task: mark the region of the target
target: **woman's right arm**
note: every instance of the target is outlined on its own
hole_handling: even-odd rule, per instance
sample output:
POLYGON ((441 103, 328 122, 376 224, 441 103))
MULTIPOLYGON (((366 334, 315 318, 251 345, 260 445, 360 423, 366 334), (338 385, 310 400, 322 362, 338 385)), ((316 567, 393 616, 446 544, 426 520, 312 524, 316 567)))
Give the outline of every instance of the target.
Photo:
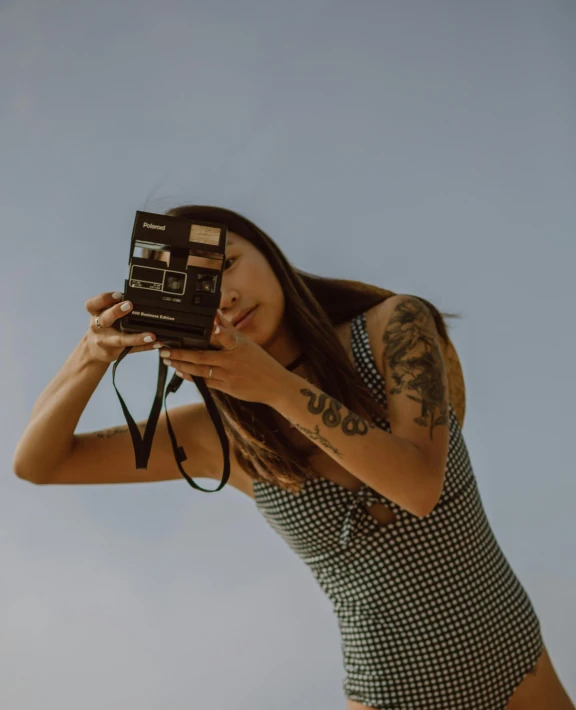
MULTIPOLYGON (((124 334, 109 326, 124 314, 111 294, 102 294, 86 302, 86 309, 93 315, 99 315, 103 327, 99 329, 93 325, 83 337, 58 373, 41 394, 33 408, 30 419, 13 455, 13 470, 20 478, 38 484, 67 483, 103 483, 156 481, 183 478, 175 462, 164 411, 159 417, 147 469, 136 469, 132 440, 127 426, 115 427, 96 432, 74 434, 79 420, 89 400, 111 364, 126 346, 133 346, 132 352, 151 350, 152 345, 143 343, 144 334, 124 334)), ((214 477, 219 460, 214 458, 216 432, 203 403, 180 406, 170 410, 170 420, 180 444, 184 445, 188 458, 187 463, 193 465, 194 472, 190 474, 185 461, 183 465, 189 476, 214 477)), ((146 421, 137 423, 141 431, 145 428, 146 421)))
MULTIPOLYGON (((176 464, 164 411, 159 417, 146 470, 136 468, 132 438, 126 425, 85 433, 74 434, 81 415, 108 367, 89 361, 80 342, 57 375, 43 392, 34 406, 29 424, 19 442, 13 460, 13 471, 21 478, 36 484, 97 484, 150 482, 184 479, 176 464)), ((179 406, 169 410, 170 420, 179 444, 183 445, 188 459, 181 465, 191 478, 215 478, 222 456, 214 456, 214 447, 219 446, 212 423, 203 402, 179 406)), ((141 421, 136 423, 143 434, 147 421, 141 421)))
POLYGON ((29 422, 17 446, 13 459, 13 470, 20 477, 35 483, 44 483, 52 470, 67 458, 72 448, 75 428, 89 400, 108 368, 109 364, 92 359, 86 346, 85 335, 66 361, 62 368, 41 394, 33 407, 29 422))

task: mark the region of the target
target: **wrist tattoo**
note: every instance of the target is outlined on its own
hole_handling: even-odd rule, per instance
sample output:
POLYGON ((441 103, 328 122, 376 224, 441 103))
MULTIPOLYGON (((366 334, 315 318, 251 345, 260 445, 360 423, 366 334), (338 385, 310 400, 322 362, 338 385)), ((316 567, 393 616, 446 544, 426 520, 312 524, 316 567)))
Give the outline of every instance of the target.
POLYGON ((341 458, 343 457, 342 453, 337 450, 326 438, 321 435, 317 424, 314 431, 296 423, 296 428, 306 435, 309 438, 314 441, 317 441, 327 448, 331 449, 331 450, 341 458))
POLYGON ((359 435, 365 435, 369 429, 375 428, 375 424, 367 421, 358 415, 348 410, 347 416, 343 418, 340 412, 343 405, 336 400, 323 393, 318 394, 306 388, 302 388, 299 392, 309 398, 308 407, 308 411, 314 414, 321 414, 324 425, 331 428, 341 426, 341 430, 348 436, 359 435), (326 402, 328 405, 326 409, 326 402))

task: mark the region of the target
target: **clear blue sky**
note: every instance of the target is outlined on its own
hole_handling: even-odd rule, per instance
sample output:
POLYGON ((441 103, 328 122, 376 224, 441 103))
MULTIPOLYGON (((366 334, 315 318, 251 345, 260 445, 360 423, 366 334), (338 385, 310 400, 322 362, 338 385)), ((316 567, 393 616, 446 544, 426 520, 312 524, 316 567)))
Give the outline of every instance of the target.
MULTIPOLYGON (((576 696, 576 580, 574 315, 576 152, 576 8, 569 0, 347 2, 318 0, 94 3, 20 0, 0 4, 0 203, 2 218, 2 392, 6 410, 1 430, 0 561, 0 703, 11 710, 128 708, 157 709, 343 708, 341 655, 335 616, 309 572, 259 515, 250 499, 230 487, 213 496, 192 490, 184 480, 153 485, 36 487, 18 479, 11 471, 12 454, 35 401, 89 326, 83 303, 89 296, 123 287, 135 210, 160 211, 182 202, 217 204, 244 212, 273 237, 296 266, 325 275, 354 278, 427 298, 443 311, 462 313, 462 320, 449 322, 467 382, 467 411, 464 434, 490 522, 503 549, 539 613, 548 650, 568 690, 576 696)), ((117 383, 136 420, 148 415, 155 387, 156 355, 149 353, 121 363, 117 383)), ((86 408, 79 432, 125 423, 109 372, 86 408)), ((183 385, 172 404, 201 399, 194 385, 183 385)))

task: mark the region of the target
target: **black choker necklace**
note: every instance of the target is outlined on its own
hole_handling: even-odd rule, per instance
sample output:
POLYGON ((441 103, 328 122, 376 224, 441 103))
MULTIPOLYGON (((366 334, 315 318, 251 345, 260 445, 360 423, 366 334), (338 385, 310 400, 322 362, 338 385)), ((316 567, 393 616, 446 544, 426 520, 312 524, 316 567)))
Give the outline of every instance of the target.
POLYGON ((288 370, 292 370, 299 366, 306 358, 305 354, 303 353, 297 357, 293 362, 286 366, 287 371, 288 370))

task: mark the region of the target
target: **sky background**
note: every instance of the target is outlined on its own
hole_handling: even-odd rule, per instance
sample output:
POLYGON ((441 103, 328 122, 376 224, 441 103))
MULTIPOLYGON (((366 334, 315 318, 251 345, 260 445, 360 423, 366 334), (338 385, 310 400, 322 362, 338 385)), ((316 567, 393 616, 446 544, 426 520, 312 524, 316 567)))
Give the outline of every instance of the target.
MULTIPOLYGON (((192 489, 184 479, 156 484, 40 487, 19 479, 12 471, 12 455, 38 396, 64 363, 90 323, 83 303, 94 294, 123 289, 135 210, 161 212, 179 203, 215 204, 239 211, 264 228, 297 267, 323 275, 356 279, 427 298, 442 311, 463 315, 447 322, 462 364, 468 394, 464 434, 488 517, 503 550, 539 614, 548 651, 567 690, 576 698, 576 594, 574 306, 576 155, 576 7, 570 0, 450 1, 206 0, 202 2, 98 2, 0 2, 0 197, 3 255, 0 266, 2 395, 0 529, 0 704, 13 710, 180 709, 343 708, 343 670, 336 618, 309 571, 264 521, 249 498, 230 486, 213 496, 192 489)), ((145 352, 122 362, 116 382, 136 421, 148 416, 155 389, 157 354, 145 352)), ((125 423, 109 370, 86 408, 77 432, 125 423)), ((184 383, 170 405, 202 400, 194 384, 184 383)))

